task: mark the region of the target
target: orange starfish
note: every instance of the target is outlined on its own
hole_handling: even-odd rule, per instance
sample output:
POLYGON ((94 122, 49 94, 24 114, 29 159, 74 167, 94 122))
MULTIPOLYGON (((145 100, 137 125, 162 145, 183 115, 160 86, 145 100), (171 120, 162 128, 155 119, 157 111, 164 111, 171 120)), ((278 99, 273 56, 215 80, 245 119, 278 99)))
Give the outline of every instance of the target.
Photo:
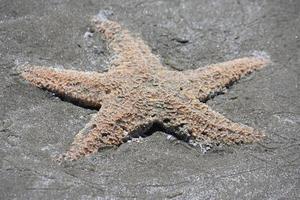
POLYGON ((99 149, 108 145, 120 145, 131 138, 147 134, 151 130, 161 130, 187 142, 192 140, 208 143, 251 143, 260 140, 264 137, 263 133, 245 125, 233 122, 213 110, 203 102, 221 92, 243 76, 263 67, 269 62, 264 58, 248 57, 208 66, 204 68, 179 72, 166 69, 161 63, 159 59, 141 39, 131 36, 128 30, 124 29, 116 22, 109 20, 103 12, 92 19, 96 31, 103 33, 104 37, 108 42, 109 48, 117 54, 117 58, 112 61, 108 72, 104 73, 66 70, 35 66, 27 66, 22 73, 22 77, 36 86, 50 91, 73 102, 99 109, 97 114, 75 138, 70 148, 63 157, 67 159, 74 160, 98 151, 99 149))

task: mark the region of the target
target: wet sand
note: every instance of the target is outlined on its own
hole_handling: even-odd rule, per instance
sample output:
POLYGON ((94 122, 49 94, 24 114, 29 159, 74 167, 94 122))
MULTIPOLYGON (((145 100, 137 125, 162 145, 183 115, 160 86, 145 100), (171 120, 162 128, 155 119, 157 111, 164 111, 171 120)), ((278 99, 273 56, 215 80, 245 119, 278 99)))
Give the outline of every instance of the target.
POLYGON ((116 0, 108 1, 92 0, 86 1, 0 0, 0 170, 0 199, 197 199, 300 199, 300 108, 299 104, 300 42, 300 2, 296 0, 292 1, 215 0, 200 1, 196 0, 136 1, 131 0, 125 1, 116 0), (48 92, 33 87, 21 80, 17 73, 16 67, 26 63, 90 71, 106 71, 110 55, 103 40, 96 34, 87 38, 83 36, 90 28, 90 18, 103 8, 113 11, 113 19, 118 21, 148 43, 154 53, 160 56, 166 67, 176 70, 183 70, 199 68, 209 64, 246 56, 261 54, 269 56, 273 64, 243 79, 229 89, 226 94, 218 96, 206 102, 216 110, 233 120, 265 131, 268 137, 260 144, 233 146, 220 146, 204 154, 199 147, 192 147, 181 141, 167 137, 163 132, 157 132, 141 141, 123 144, 118 148, 105 150, 81 160, 60 165, 52 160, 53 156, 65 151, 78 131, 85 125, 96 111, 80 107, 59 99, 48 92))

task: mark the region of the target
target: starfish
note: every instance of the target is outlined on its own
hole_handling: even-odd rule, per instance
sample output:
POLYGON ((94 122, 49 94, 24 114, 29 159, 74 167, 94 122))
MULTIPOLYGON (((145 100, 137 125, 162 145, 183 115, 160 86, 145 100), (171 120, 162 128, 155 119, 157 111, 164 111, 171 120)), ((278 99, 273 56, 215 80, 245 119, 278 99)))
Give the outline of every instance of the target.
POLYGON ((264 133, 242 124, 233 122, 219 113, 212 110, 205 102, 212 97, 221 93, 228 87, 244 76, 267 65, 268 60, 260 57, 246 57, 208 66, 194 70, 178 71, 170 70, 164 67, 157 56, 153 54, 143 40, 137 37, 133 37, 129 31, 116 22, 111 20, 102 12, 93 18, 92 22, 96 31, 101 33, 108 44, 108 48, 116 54, 115 59, 110 63, 108 71, 104 73, 57 69, 40 66, 28 65, 23 69, 21 76, 35 86, 52 92, 65 99, 82 105, 99 109, 98 113, 94 116, 84 129, 79 132, 68 150, 63 155, 63 159, 75 160, 96 152, 107 146, 118 146, 134 137, 145 136, 151 131, 161 130, 187 142, 194 141, 216 144, 223 143, 228 144, 251 143, 259 141, 264 137, 264 133))

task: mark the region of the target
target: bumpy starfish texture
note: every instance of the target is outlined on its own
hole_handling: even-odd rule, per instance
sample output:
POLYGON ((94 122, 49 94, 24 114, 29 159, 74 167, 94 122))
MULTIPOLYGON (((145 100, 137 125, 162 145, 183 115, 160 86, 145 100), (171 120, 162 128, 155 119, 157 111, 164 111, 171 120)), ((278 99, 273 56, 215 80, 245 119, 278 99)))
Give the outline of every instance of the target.
POLYGON ((189 70, 181 72, 169 70, 164 67, 157 56, 151 53, 150 49, 141 39, 133 37, 128 30, 124 29, 116 22, 108 19, 101 13, 92 20, 96 31, 101 32, 108 43, 108 47, 118 56, 111 63, 109 71, 104 73, 67 70, 35 66, 27 66, 21 75, 25 79, 38 87, 52 92, 71 101, 99 109, 98 115, 94 116, 84 129, 77 134, 69 150, 62 156, 66 159, 75 160, 95 152, 106 146, 119 145, 132 138, 148 134, 155 126, 157 130, 162 130, 188 142, 192 140, 209 143, 224 143, 228 144, 243 143, 252 143, 260 140, 264 137, 263 133, 245 125, 233 122, 213 110, 203 102, 222 91, 243 76, 263 67, 269 62, 265 59, 256 57, 248 57, 217 64, 194 70, 189 70))

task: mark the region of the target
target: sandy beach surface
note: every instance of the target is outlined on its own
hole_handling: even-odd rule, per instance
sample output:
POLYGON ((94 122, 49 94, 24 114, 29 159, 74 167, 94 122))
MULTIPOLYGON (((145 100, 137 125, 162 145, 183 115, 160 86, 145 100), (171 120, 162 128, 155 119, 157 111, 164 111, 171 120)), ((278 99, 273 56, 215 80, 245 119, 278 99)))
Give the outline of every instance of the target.
POLYGON ((299 87, 300 65, 300 0, 202 0, 150 0, 109 0, 84 0, 80 1, 60 0, 0 0, 0 199, 252 199, 300 199, 300 96, 299 87), (258 55, 269 56, 272 62, 269 66, 241 80, 230 88, 226 94, 215 97, 207 102, 214 109, 231 119, 265 131, 268 137, 259 144, 235 146, 221 146, 205 153, 198 147, 192 147, 161 132, 156 132, 152 135, 136 142, 125 143, 118 148, 107 149, 75 162, 66 163, 59 165, 51 159, 56 155, 65 152, 75 135, 90 119, 97 111, 80 107, 59 99, 52 94, 29 85, 19 77, 17 67, 27 63, 61 68, 105 72, 110 56, 105 43, 97 33, 87 38, 87 32, 91 29, 90 22, 91 17, 103 9, 113 11, 112 18, 126 27, 135 35, 144 39, 155 54, 159 55, 165 66, 175 70, 195 69, 211 64, 245 56, 258 55))

